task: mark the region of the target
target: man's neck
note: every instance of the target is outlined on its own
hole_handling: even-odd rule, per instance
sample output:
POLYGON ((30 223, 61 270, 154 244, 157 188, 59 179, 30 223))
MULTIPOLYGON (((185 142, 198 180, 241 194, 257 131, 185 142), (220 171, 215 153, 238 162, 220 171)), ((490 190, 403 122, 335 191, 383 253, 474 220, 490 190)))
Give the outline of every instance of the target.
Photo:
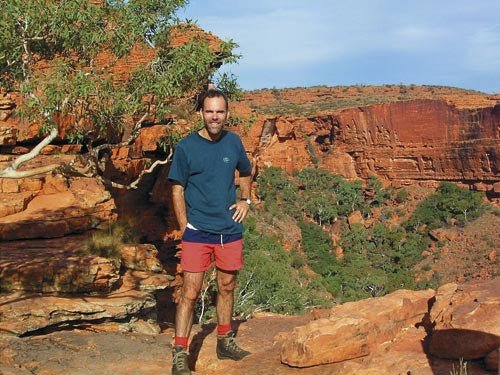
POLYGON ((202 137, 210 141, 216 141, 220 139, 222 135, 223 131, 222 129, 219 133, 218 133, 215 135, 210 134, 205 127, 198 131, 198 134, 202 137))

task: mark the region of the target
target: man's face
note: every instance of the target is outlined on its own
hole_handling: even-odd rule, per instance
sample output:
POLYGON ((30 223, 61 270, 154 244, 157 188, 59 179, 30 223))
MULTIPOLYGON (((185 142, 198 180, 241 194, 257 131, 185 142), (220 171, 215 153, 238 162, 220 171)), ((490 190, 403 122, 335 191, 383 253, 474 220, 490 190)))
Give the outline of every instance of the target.
POLYGON ((211 98, 205 98, 204 103, 203 109, 200 110, 200 114, 203 120, 205 127, 210 135, 217 137, 221 133, 223 126, 227 119, 229 114, 227 110, 225 101, 223 97, 215 97, 211 98))

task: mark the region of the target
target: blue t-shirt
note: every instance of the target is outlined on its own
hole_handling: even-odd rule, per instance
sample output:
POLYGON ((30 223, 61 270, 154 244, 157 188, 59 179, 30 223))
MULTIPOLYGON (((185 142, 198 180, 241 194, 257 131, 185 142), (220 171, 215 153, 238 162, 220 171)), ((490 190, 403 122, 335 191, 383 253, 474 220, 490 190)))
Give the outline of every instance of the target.
POLYGON ((241 173, 250 173, 251 165, 246 154, 240 138, 234 133, 223 130, 221 137, 216 141, 211 141, 204 138, 196 132, 186 137, 177 144, 168 176, 169 180, 178 181, 184 188, 184 192, 188 222, 198 229, 208 232, 222 234, 229 234, 242 233, 243 227, 241 223, 235 222, 232 218, 234 211, 228 208, 236 202, 236 188, 234 182, 234 173, 236 169, 241 173))

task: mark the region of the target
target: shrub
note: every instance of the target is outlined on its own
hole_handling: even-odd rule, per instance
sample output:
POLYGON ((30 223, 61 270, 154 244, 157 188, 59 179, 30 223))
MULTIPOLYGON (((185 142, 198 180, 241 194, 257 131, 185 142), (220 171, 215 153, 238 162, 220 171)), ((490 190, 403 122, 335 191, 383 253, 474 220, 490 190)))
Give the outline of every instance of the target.
POLYGON ((86 240, 80 250, 83 254, 92 255, 109 258, 120 258, 120 250, 124 243, 139 243, 139 235, 137 230, 131 221, 123 220, 119 220, 114 222, 109 223, 106 228, 94 232, 86 240))
POLYGON ((406 224, 406 228, 416 230, 420 225, 425 224, 427 231, 448 224, 449 220, 453 218, 463 225, 469 220, 476 218, 484 211, 484 205, 482 202, 481 194, 476 192, 461 188, 451 183, 443 183, 434 194, 430 195, 427 199, 420 204, 406 224))
POLYGON ((335 256, 331 255, 330 251, 332 247, 332 243, 328 234, 317 225, 312 223, 301 222, 299 225, 301 229, 303 247, 306 257, 308 263, 315 272, 323 276, 332 274, 335 270, 337 261, 335 256))
POLYGON ((293 251, 291 255, 291 266, 294 268, 298 269, 302 268, 305 264, 306 262, 304 256, 297 251, 293 251))
POLYGON ((292 259, 291 255, 284 250, 279 241, 275 238, 258 233, 255 229, 255 220, 252 220, 249 226, 247 222, 244 238, 244 247, 245 265, 238 275, 238 287, 235 293, 235 302, 234 313, 241 318, 247 318, 257 311, 268 311, 283 314, 294 314, 302 312, 305 308, 320 304, 324 305, 326 301, 320 302, 318 284, 308 284, 307 280, 301 279, 298 273, 291 267, 292 259))
POLYGON ((370 203, 378 205, 384 202, 389 199, 391 195, 389 190, 383 188, 382 184, 378 177, 374 175, 370 175, 367 181, 367 188, 372 190, 374 194, 374 197, 372 202, 370 203))
POLYGON ((394 198, 396 202, 400 204, 406 202, 408 195, 409 195, 407 190, 403 188, 399 189, 398 189, 396 193, 394 198))

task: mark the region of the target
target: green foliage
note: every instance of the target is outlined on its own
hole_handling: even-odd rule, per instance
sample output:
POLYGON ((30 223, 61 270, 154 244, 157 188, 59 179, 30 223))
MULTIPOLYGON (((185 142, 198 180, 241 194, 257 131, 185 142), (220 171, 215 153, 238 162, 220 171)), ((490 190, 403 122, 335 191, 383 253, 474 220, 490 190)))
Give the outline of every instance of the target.
POLYGON ((320 225, 332 222, 334 218, 338 215, 337 207, 333 204, 335 197, 333 193, 322 194, 312 191, 306 191, 303 195, 302 209, 305 214, 310 217, 314 220, 320 225))
POLYGON ((305 191, 302 209, 304 213, 314 219, 320 224, 330 222, 337 216, 347 216, 355 210, 359 210, 363 213, 368 213, 369 202, 365 201, 361 181, 349 182, 337 175, 333 175, 326 171, 319 168, 305 168, 294 175, 294 177, 301 189, 305 191))
POLYGON ((305 138, 307 143, 307 150, 309 154, 311 162, 316 166, 318 165, 319 161, 318 157, 316 155, 313 143, 312 142, 309 137, 306 136, 305 138))
POLYGON ((316 168, 304 168, 294 174, 294 177, 300 185, 301 189, 318 192, 326 190, 332 189, 339 184, 342 179, 338 176, 333 175, 326 171, 322 169, 316 168))
MULTIPOLYGON (((59 1, 47 0, 10 0, 0 2, 0 13, 9 16, 0 18, 0 87, 19 91, 25 99, 18 113, 29 121, 37 120, 42 124, 42 132, 48 132, 54 125, 54 116, 69 115, 73 120, 73 126, 68 133, 73 142, 81 142, 83 133, 87 132, 90 123, 99 138, 116 143, 117 135, 123 133, 125 121, 131 118, 140 123, 149 115, 155 114, 160 121, 169 117, 176 100, 190 96, 205 86, 207 79, 215 78, 216 68, 222 64, 235 62, 240 57, 231 53, 237 44, 230 40, 221 44, 219 52, 212 51, 205 40, 198 38, 178 47, 172 47, 169 43, 172 27, 183 29, 174 13, 187 4, 187 0, 122 0, 106 1, 98 5, 85 0, 59 1), (128 54, 135 45, 154 46, 154 56, 151 62, 140 66, 124 80, 113 79, 112 72, 118 60, 128 54), (105 62, 105 66, 96 67, 95 62, 101 51, 107 51, 111 54, 105 62), (41 60, 48 61, 48 67, 43 70, 34 69, 41 60)), ((224 74, 217 79, 230 96, 239 91, 234 76, 224 74)))
POLYGON ((299 269, 303 267, 306 263, 304 256, 297 251, 292 251, 291 256, 291 266, 296 269, 299 269))
POLYGON ((137 226, 130 221, 123 220, 119 220, 114 222, 109 223, 106 228, 94 232, 84 243, 81 249, 80 249, 83 254, 92 255, 109 258, 120 258, 120 250, 123 245, 127 243, 139 243, 139 235, 137 231, 137 226))
POLYGON ((394 198, 396 202, 400 204, 406 202, 406 201, 408 197, 408 192, 406 189, 402 188, 400 189, 398 189, 396 193, 394 198))
POLYGON ((293 177, 289 177, 281 168, 271 167, 263 170, 257 179, 258 185, 258 195, 266 203, 266 209, 278 215, 279 205, 283 207, 284 212, 298 219, 303 213, 321 225, 332 223, 335 218, 348 216, 352 211, 359 210, 364 214, 368 214, 371 205, 379 204, 386 200, 390 195, 388 191, 383 189, 379 180, 372 178, 369 182, 368 188, 374 191, 375 200, 366 200, 360 180, 350 182, 319 168, 305 168, 295 173, 293 177))
POLYGON ((301 229, 302 237, 302 243, 306 258, 308 263, 315 272, 323 276, 328 276, 335 272, 338 267, 338 264, 334 256, 329 253, 332 248, 331 237, 317 225, 313 223, 300 222, 299 225, 301 229))
POLYGON ((380 180, 374 175, 370 175, 368 179, 367 180, 367 188, 373 191, 374 197, 372 204, 379 205, 389 199, 391 195, 389 190, 384 189, 380 180))
POLYGON ((192 133, 193 132, 197 130, 195 128, 191 128, 185 133, 181 133, 180 131, 170 128, 168 134, 163 136, 162 136, 158 139, 157 143, 161 150, 166 153, 167 152, 173 148, 174 148, 177 143, 185 136, 192 133))
POLYGON ((340 295, 345 300, 354 300, 371 296, 378 296, 402 288, 412 288, 414 283, 411 268, 421 257, 420 253, 423 249, 424 243, 418 242, 413 238, 407 237, 406 233, 403 228, 397 227, 391 228, 379 223, 372 228, 365 228, 359 224, 354 224, 350 230, 343 233, 341 240, 341 245, 344 250, 345 255, 342 261, 342 265, 336 278, 340 295))
MULTIPOLYGON (((216 87, 227 95, 230 100, 241 100, 242 95, 242 91, 239 85, 238 85, 236 76, 230 73, 225 72, 216 76, 214 79, 216 87)), ((231 55, 231 50, 239 46, 231 40, 228 45, 226 54, 229 56, 237 56, 235 55, 231 55)), ((229 63, 229 60, 226 62, 229 63)))
POLYGON ((319 298, 320 286, 310 282, 291 267, 291 255, 284 250, 277 239, 258 233, 255 228, 255 218, 248 218, 246 224, 246 230, 244 236, 244 244, 245 266, 239 274, 238 279, 238 287, 235 294, 235 315, 243 318, 247 318, 257 311, 269 311, 284 314, 301 313, 305 308, 320 305, 325 305, 325 301, 319 298))
MULTIPOLYGON (((340 300, 346 301, 382 295, 398 289, 416 287, 411 269, 422 259, 422 252, 428 245, 430 240, 426 233, 406 231, 405 227, 391 226, 379 223, 369 228, 357 223, 343 228, 339 244, 343 250, 344 256, 337 260, 333 250, 333 245, 329 233, 322 227, 340 218, 344 218, 355 210, 359 210, 364 214, 368 214, 371 206, 383 204, 390 196, 389 191, 383 188, 381 182, 373 177, 368 180, 367 188, 372 194, 365 194, 360 181, 350 182, 319 168, 306 168, 289 177, 279 168, 264 169, 258 179, 259 195, 264 202, 266 211, 274 216, 293 211, 302 233, 302 246, 307 264, 319 275, 316 282, 340 300), (315 222, 303 220, 305 216, 315 222)), ((296 269, 302 269, 304 260, 297 252, 290 261, 296 269)))
POLYGON ((344 251, 344 257, 338 261, 331 253, 332 245, 329 235, 316 224, 302 222, 300 226, 302 231, 303 247, 308 263, 315 272, 322 276, 323 284, 329 292, 342 301, 356 300, 369 297, 378 296, 402 288, 412 288, 414 284, 411 268, 421 259, 421 252, 427 245, 427 237, 413 233, 407 234, 402 227, 388 227, 380 223, 371 228, 366 228, 360 224, 353 224, 350 230, 343 230, 340 245, 344 251))
POLYGON ((451 183, 443 183, 434 194, 430 195, 426 200, 419 205, 407 223, 406 227, 413 230, 417 229, 424 223, 427 231, 448 224, 451 218, 458 220, 459 223, 463 225, 468 221, 478 217, 484 210, 484 206, 480 193, 461 188, 451 183))
POLYGON ((257 194, 259 198, 266 202, 267 209, 278 215, 280 210, 279 206, 284 207, 284 213, 288 214, 294 217, 298 217, 300 214, 296 206, 297 194, 298 188, 288 177, 284 171, 280 168, 274 167, 270 167, 263 170, 257 178, 258 185, 257 194))

